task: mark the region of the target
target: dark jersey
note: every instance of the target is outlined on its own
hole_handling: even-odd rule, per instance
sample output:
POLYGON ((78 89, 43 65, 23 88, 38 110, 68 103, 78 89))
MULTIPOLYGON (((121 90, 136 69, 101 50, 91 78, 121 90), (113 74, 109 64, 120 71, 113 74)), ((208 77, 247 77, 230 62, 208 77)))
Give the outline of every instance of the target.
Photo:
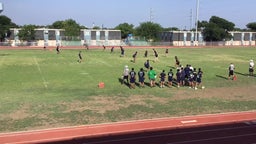
POLYGON ((168 72, 168 81, 172 81, 173 79, 173 72, 168 72))
POLYGON ((135 78, 136 80, 135 75, 136 77, 136 72, 135 71, 131 71, 130 74, 130 81, 131 83, 135 83, 135 78))
POLYGON ((160 78, 162 82, 165 81, 166 74, 163 72, 160 74, 160 78))

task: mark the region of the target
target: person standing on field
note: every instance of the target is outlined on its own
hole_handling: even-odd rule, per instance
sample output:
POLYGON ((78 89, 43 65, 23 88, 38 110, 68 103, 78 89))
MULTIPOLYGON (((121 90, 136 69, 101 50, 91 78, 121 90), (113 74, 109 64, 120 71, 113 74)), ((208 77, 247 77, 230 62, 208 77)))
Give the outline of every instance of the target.
POLYGON ((82 61, 82 51, 79 51, 78 58, 79 56, 78 62, 81 63, 82 61))
POLYGON ((234 75, 235 65, 232 63, 230 63, 228 70, 229 68, 229 75, 228 79, 230 80, 230 79, 234 80, 234 75))
POLYGON ((140 87, 144 87, 145 73, 142 67, 138 73, 139 83, 140 83, 140 87))
POLYGON ((249 65, 249 76, 254 76, 254 61, 252 60, 250 60, 249 65))
POLYGON ((159 78, 160 76, 160 88, 164 88, 166 75, 165 70, 163 70, 162 73, 161 72, 159 78))
POLYGON ((168 86, 171 87, 172 85, 173 77, 174 75, 172 69, 170 69, 170 71, 168 73, 168 86))
POLYGON ((130 87, 131 89, 135 89, 136 73, 134 70, 134 69, 133 67, 129 74, 130 76, 130 87))
POLYGON ((125 65, 122 78, 122 84, 124 84, 125 79, 127 83, 128 85, 129 83, 128 79, 129 73, 129 69, 127 65, 125 65))
POLYGON ((155 87, 155 81, 157 76, 155 70, 154 72, 153 67, 150 67, 150 70, 148 72, 148 76, 150 81, 150 85, 151 87, 155 87))

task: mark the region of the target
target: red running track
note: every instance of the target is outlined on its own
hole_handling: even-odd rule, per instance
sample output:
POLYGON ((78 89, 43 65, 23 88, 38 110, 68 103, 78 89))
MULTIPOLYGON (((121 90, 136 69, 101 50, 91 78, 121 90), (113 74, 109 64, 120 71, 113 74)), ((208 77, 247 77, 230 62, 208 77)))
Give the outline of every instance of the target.
POLYGON ((28 143, 72 143, 95 144, 115 144, 119 143, 126 144, 130 143, 149 144, 188 144, 209 144, 213 143, 224 144, 224 143, 231 144, 256 144, 256 126, 255 122, 256 118, 256 111, 229 113, 192 116, 146 120, 123 122, 104 124, 83 126, 63 128, 39 130, 37 131, 31 131, 8 133, 4 133, 0 134, 0 144, 11 143, 15 144, 28 143))

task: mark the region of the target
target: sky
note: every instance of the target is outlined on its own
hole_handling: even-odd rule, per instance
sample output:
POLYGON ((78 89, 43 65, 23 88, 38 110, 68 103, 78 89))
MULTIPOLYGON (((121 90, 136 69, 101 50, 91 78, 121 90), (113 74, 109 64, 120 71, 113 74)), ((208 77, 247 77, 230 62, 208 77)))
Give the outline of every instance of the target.
MULTIPOLYGON (((18 25, 26 25, 30 24, 39 25, 50 25, 56 21, 61 20, 73 19, 78 23, 89 28, 96 26, 103 26, 109 28, 113 28, 122 23, 133 24, 135 27, 140 25, 140 23, 149 21, 151 20, 165 28, 170 27, 176 27, 180 29, 189 29, 195 27, 197 0, 119 0, 0 0, 4 7, 4 11, 0 15, 4 15, 10 18, 15 23, 18 25)), ((203 20, 209 21, 212 16, 217 16, 225 19, 235 24, 237 28, 246 28, 246 25, 251 22, 256 22, 256 16, 255 12, 256 0, 199 0, 199 5, 198 20, 202 21, 203 20)))

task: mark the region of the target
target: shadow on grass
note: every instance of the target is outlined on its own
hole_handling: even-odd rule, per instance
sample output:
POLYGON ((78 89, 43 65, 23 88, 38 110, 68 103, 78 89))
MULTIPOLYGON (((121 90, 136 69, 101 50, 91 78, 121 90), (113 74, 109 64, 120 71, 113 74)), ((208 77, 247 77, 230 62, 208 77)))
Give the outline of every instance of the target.
POLYGON ((216 75, 216 77, 228 80, 228 78, 220 75, 216 75))
POLYGON ((123 79, 119 78, 118 79, 121 85, 125 84, 127 87, 130 87, 130 85, 128 81, 123 81, 123 79))
POLYGON ((250 75, 238 72, 234 72, 235 74, 243 76, 248 76, 250 75))

